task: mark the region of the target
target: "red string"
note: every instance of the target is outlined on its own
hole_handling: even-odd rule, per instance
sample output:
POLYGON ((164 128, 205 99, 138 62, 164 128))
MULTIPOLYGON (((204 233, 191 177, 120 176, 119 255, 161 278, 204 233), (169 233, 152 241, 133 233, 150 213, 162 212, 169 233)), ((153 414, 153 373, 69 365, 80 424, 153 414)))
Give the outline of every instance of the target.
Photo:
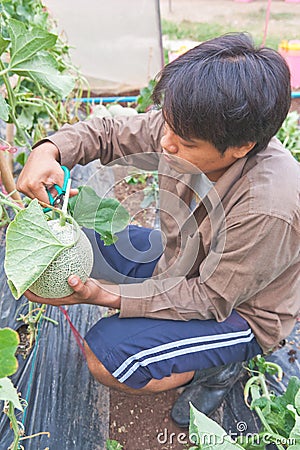
POLYGON ((18 151, 17 147, 16 147, 9 145, 0 145, 0 150, 2 151, 6 151, 13 154, 17 152, 18 151))
POLYGON ((71 330, 80 349, 81 350, 84 357, 86 360, 86 355, 85 350, 83 344, 84 340, 78 331, 73 324, 67 311, 61 306, 59 306, 60 311, 63 313, 66 319, 70 326, 71 330))
POLYGON ((267 10, 266 13, 265 26, 263 39, 261 47, 264 47, 266 43, 266 41, 268 29, 270 17, 271 6, 272 0, 268 0, 267 10))

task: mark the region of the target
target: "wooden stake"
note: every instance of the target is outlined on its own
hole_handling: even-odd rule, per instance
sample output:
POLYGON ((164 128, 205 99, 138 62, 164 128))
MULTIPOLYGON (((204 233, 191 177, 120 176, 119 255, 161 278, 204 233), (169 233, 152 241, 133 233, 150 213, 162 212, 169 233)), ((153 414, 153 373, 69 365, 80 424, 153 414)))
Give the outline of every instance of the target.
MULTIPOLYGON (((12 123, 7 123, 6 126, 6 142, 13 147, 14 145, 14 124, 12 123)), ((8 153, 6 156, 8 160, 9 166, 12 173, 13 173, 14 157, 15 156, 11 153, 8 153)))
MULTIPOLYGON (((9 165, 8 161, 4 152, 0 150, 0 170, 2 182, 7 192, 8 193, 9 193, 15 190, 16 188, 15 182, 11 171, 9 165)), ((18 192, 14 192, 11 196, 13 199, 22 203, 21 197, 19 193, 18 192)))

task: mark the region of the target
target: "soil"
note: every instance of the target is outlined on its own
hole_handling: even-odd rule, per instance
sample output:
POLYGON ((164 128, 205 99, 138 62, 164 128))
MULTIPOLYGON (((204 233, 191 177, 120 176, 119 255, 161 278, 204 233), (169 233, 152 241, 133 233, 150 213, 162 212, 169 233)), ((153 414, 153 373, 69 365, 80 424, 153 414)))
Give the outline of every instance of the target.
POLYGON ((186 449, 188 429, 178 428, 170 418, 170 411, 173 403, 179 395, 177 391, 173 390, 155 395, 139 396, 130 396, 118 391, 110 390, 110 439, 114 439, 123 445, 123 450, 178 450, 186 449), (184 444, 179 442, 185 442, 184 444))

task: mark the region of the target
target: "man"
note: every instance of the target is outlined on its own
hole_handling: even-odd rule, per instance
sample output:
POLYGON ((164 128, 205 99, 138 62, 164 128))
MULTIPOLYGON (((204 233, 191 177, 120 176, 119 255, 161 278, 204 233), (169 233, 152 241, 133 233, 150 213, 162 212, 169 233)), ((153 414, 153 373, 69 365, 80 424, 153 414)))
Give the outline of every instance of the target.
POLYGON ((131 393, 157 392, 185 385, 185 389, 173 407, 172 417, 179 426, 187 426, 189 422, 189 401, 209 416, 214 412, 239 376, 242 362, 258 354, 273 352, 292 330, 299 312, 299 250, 300 212, 299 203, 300 181, 299 165, 274 137, 290 108, 290 81, 288 66, 276 51, 265 48, 256 49, 246 34, 229 34, 203 43, 181 56, 162 70, 153 95, 155 103, 162 105, 162 112, 157 110, 127 118, 98 118, 71 126, 66 125, 57 133, 36 146, 18 180, 18 190, 47 202, 46 188, 62 182, 61 164, 71 167, 99 158, 104 166, 113 162, 158 170, 160 181, 160 215, 162 239, 157 239, 157 232, 131 227, 120 234, 116 246, 104 247, 96 235, 98 258, 108 262, 112 275, 101 274, 102 262, 95 267, 96 278, 103 278, 116 284, 107 284, 90 278, 84 285, 75 275, 68 279, 75 293, 63 299, 41 299, 27 291, 29 300, 56 305, 87 303, 120 309, 120 314, 99 320, 86 336, 87 361, 91 372, 102 384, 131 393), (157 252, 149 258, 149 246, 157 252))

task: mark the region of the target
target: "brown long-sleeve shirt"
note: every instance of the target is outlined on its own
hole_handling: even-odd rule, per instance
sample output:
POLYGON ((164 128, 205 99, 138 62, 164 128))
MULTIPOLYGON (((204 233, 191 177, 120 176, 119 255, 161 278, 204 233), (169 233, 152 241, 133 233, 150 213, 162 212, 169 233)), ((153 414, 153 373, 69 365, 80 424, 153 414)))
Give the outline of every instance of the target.
POLYGON ((159 169, 161 225, 165 237, 166 248, 156 267, 153 277, 139 284, 121 285, 121 308, 120 317, 144 317, 185 320, 195 319, 204 320, 213 318, 220 322, 226 319, 234 309, 248 321, 264 351, 276 350, 280 341, 290 333, 296 321, 300 308, 300 166, 286 149, 274 137, 266 149, 251 157, 240 159, 229 168, 193 212, 189 207, 192 195, 193 175, 181 175, 169 166, 161 156, 160 138, 163 132, 163 121, 160 111, 152 112, 131 117, 98 118, 71 126, 67 125, 49 139, 60 149, 61 163, 71 168, 77 163, 85 164, 100 157, 102 164, 118 162, 136 165, 147 170, 159 169))

